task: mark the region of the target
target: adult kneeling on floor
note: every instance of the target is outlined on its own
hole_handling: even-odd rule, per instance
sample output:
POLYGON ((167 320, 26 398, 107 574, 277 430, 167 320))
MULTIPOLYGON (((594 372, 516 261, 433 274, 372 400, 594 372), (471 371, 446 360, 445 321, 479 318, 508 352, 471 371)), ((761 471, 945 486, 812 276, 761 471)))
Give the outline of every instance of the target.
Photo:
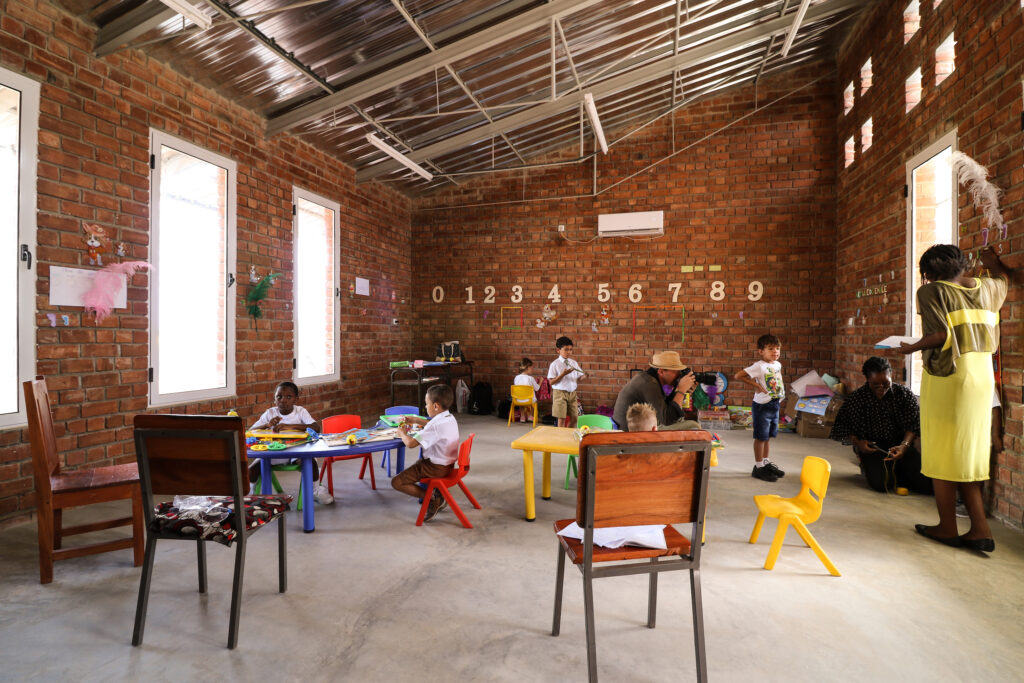
POLYGON ((615 401, 613 418, 620 429, 628 431, 626 414, 633 404, 646 403, 653 407, 657 415, 658 426, 660 430, 677 429, 699 429, 699 422, 685 419, 683 406, 685 396, 697 385, 694 376, 682 362, 677 352, 665 351, 654 354, 648 369, 644 372, 634 375, 620 391, 615 401), (674 387, 673 391, 666 396, 664 386, 674 387))
POLYGON ((914 443, 920 432, 919 404, 917 398, 909 388, 892 382, 891 366, 888 360, 880 357, 870 357, 861 367, 867 383, 847 396, 837 415, 829 438, 838 441, 850 440, 859 461, 861 471, 870 487, 878 492, 893 491, 898 487, 924 494, 932 494, 932 480, 921 474, 921 456, 914 443))

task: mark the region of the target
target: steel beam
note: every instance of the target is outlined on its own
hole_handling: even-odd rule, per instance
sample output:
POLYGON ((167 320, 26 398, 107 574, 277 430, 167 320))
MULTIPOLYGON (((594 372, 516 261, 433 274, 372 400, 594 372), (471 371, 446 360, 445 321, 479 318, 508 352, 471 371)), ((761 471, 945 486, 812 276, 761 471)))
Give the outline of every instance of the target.
MULTIPOLYGON (((684 69, 745 46, 758 43, 790 28, 792 23, 789 17, 779 17, 756 26, 712 40, 674 56, 668 57, 588 86, 587 90, 597 99, 634 87, 639 84, 672 73, 677 69, 684 69)), ((406 155, 418 162, 456 150, 465 145, 504 133, 577 107, 583 100, 581 92, 570 92, 555 101, 542 104, 417 149, 406 155)), ((808 10, 805 22, 810 23, 823 20, 836 14, 865 6, 869 0, 833 0, 813 6, 808 10)), ((357 182, 363 182, 395 170, 396 164, 384 162, 357 171, 357 182)))
POLYGON ((286 113, 271 117, 268 122, 267 135, 273 135, 285 131, 319 117, 328 111, 354 103, 416 77, 423 75, 538 28, 547 27, 551 20, 563 17, 598 3, 603 0, 554 0, 554 1, 523 13, 489 28, 439 48, 435 51, 410 60, 378 75, 337 91, 286 113))
POLYGON ((104 56, 112 53, 125 44, 135 39, 177 15, 176 12, 156 0, 149 1, 126 13, 97 31, 96 40, 94 51, 97 56, 104 56))

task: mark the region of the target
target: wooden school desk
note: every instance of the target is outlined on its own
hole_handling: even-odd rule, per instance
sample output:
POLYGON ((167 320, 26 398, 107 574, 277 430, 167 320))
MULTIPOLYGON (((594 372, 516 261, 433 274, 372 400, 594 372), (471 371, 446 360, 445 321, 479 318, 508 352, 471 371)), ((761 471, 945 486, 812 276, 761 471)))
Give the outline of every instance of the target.
POLYGON ((542 498, 547 501, 551 496, 551 453, 563 453, 569 455, 578 455, 579 444, 573 428, 547 426, 539 426, 512 442, 511 448, 523 451, 524 490, 526 512, 525 521, 534 521, 536 517, 533 462, 533 453, 539 450, 542 454, 542 498))

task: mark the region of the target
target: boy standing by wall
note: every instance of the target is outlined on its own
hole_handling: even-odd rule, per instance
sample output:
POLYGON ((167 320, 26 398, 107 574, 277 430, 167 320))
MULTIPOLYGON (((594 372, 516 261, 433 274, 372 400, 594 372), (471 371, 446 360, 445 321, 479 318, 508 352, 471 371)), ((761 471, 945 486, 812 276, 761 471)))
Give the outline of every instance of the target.
POLYGON ((552 389, 552 415, 557 418, 557 427, 574 427, 578 416, 577 403, 577 380, 585 375, 578 365, 571 359, 573 348, 573 341, 566 336, 561 336, 555 341, 559 356, 550 364, 547 375, 552 389))
POLYGON ((755 391, 752 407, 752 419, 754 431, 754 447, 755 465, 752 471, 752 477, 765 481, 774 482, 786 473, 769 461, 769 440, 777 435, 780 402, 785 396, 780 364, 781 343, 777 335, 765 334, 758 338, 757 345, 760 359, 752 365, 736 373, 734 377, 753 387, 755 391))

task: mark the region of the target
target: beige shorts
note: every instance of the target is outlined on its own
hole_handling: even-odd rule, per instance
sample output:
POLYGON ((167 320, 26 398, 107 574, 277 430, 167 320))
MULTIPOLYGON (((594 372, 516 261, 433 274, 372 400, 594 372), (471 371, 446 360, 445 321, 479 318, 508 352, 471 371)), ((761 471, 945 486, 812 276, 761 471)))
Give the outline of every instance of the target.
POLYGON ((552 415, 557 418, 562 418, 571 417, 574 419, 578 416, 577 405, 577 391, 566 391, 554 389, 552 393, 552 415))

